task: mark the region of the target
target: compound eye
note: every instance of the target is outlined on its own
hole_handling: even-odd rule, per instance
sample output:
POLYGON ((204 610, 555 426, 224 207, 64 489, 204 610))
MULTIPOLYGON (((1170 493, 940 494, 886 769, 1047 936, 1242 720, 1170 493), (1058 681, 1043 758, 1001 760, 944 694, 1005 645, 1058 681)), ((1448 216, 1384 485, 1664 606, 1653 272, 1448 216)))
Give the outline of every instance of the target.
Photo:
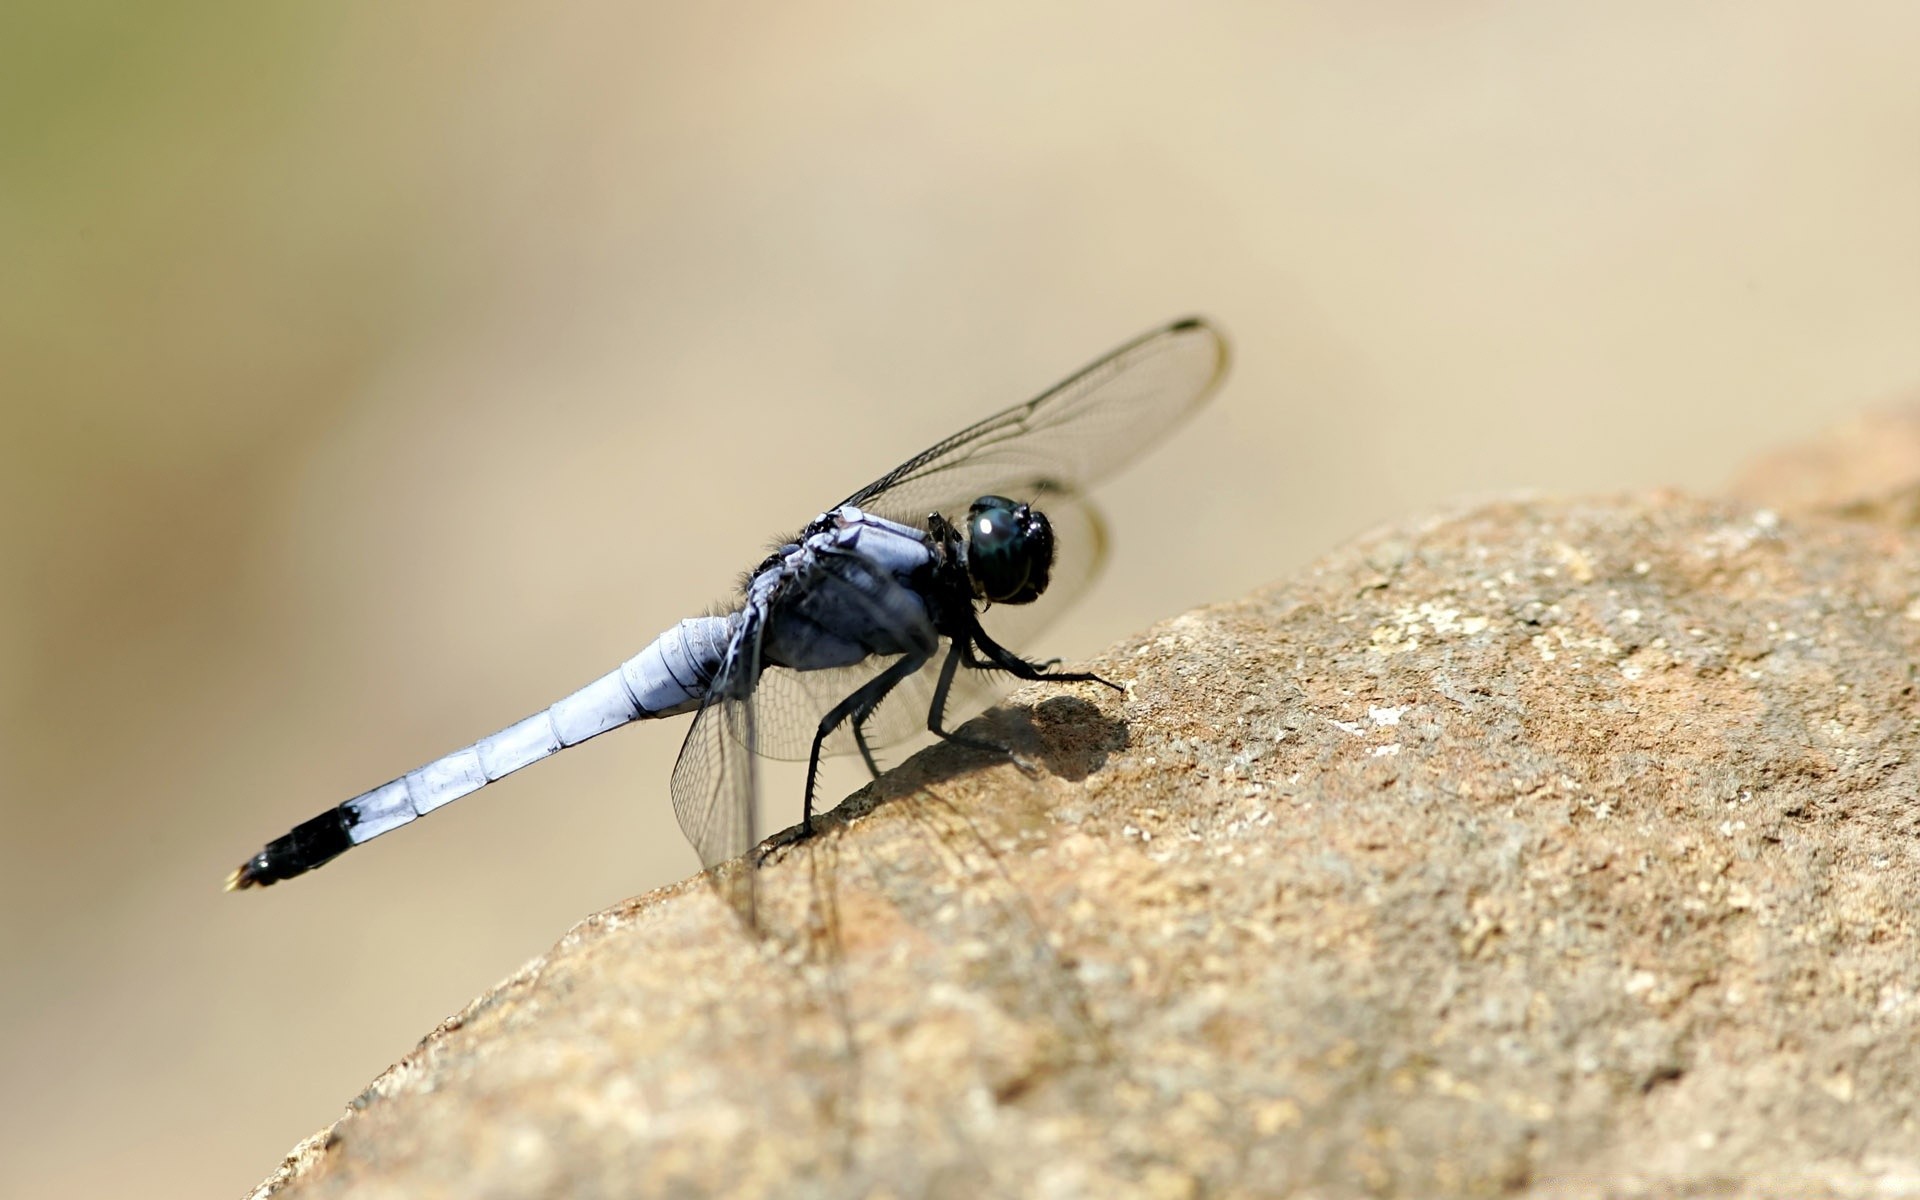
POLYGON ((1053 536, 1046 516, 1005 498, 989 496, 978 499, 969 507, 967 567, 977 594, 992 603, 1023 604, 1037 599, 1047 586, 1054 554, 1053 536))

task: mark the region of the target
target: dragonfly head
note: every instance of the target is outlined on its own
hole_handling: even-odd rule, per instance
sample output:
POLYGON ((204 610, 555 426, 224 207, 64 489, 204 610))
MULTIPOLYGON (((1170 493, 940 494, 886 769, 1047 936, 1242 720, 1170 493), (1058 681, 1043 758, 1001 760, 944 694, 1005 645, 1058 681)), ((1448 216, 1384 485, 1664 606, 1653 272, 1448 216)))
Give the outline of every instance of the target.
POLYGON ((1048 584, 1054 556, 1054 541, 1050 524, 1044 514, 1000 496, 982 496, 970 505, 967 523, 967 569, 976 595, 992 603, 1023 604, 1038 599, 1048 584))

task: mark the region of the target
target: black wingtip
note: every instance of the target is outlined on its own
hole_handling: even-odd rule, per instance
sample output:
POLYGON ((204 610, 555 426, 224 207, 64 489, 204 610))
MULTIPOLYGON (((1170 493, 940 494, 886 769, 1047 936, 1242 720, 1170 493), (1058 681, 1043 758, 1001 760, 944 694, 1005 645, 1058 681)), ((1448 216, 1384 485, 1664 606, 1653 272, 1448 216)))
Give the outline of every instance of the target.
POLYGON ((1196 313, 1173 321, 1167 328, 1165 332, 1176 334, 1203 332, 1211 336, 1216 348, 1217 360, 1215 374, 1202 395, 1210 393, 1226 375, 1232 362, 1232 352, 1229 340, 1224 331, 1210 319, 1196 313))
POLYGON ((1190 313, 1171 321, 1162 329, 1162 333, 1178 333, 1207 332, 1218 338, 1224 339, 1225 335, 1218 323, 1209 316, 1198 313, 1190 313))
POLYGON ((1218 350, 1219 368, 1216 378, 1224 375, 1231 356, 1227 335, 1215 322, 1200 314, 1190 314, 1170 322, 1157 336, 1180 335, 1203 333, 1211 337, 1218 350))

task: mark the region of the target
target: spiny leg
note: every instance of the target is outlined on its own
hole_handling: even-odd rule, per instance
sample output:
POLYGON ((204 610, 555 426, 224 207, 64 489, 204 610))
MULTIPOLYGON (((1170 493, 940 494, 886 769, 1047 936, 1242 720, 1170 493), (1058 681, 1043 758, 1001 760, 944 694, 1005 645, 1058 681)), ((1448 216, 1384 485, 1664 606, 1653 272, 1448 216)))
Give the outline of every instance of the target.
POLYGON ((874 779, 879 779, 882 773, 866 739, 865 722, 872 714, 870 709, 868 712, 855 715, 852 720, 852 729, 855 742, 862 759, 874 779))
POLYGON ((999 669, 1027 681, 1096 682, 1124 693, 1123 687, 1094 673, 1086 672, 1053 672, 1048 669, 1060 660, 1056 659, 1043 663, 1031 663, 996 643, 976 625, 971 638, 985 655, 985 662, 976 658, 970 646, 967 652, 968 665, 980 669, 999 669))
POLYGON ((860 723, 870 716, 894 686, 920 669, 927 661, 928 656, 908 654, 903 656, 881 673, 841 701, 821 719, 810 752, 803 810, 803 837, 812 833, 813 804, 822 747, 825 740, 841 723, 851 718, 855 721, 856 741, 870 768, 877 770, 860 731, 860 723))
POLYGON ((1032 681, 1097 682, 1123 692, 1121 686, 1091 672, 1052 672, 1048 669, 1060 660, 1056 659, 1043 663, 1031 663, 994 642, 975 622, 969 634, 954 638, 938 679, 929 715, 929 730, 944 739, 977 749, 996 752, 1007 756, 1024 771, 1031 773, 1032 768, 1011 748, 966 737, 941 728, 947 697, 958 668, 962 663, 972 669, 1005 671, 1020 679, 1032 681), (984 654, 984 658, 973 649, 976 642, 984 654))
POLYGON ((964 658, 969 666, 974 666, 973 656, 964 638, 954 638, 940 672, 930 706, 928 721, 929 731, 946 741, 977 750, 1006 755, 1012 754, 1009 748, 995 743, 969 737, 943 728, 944 712, 955 675, 964 658))

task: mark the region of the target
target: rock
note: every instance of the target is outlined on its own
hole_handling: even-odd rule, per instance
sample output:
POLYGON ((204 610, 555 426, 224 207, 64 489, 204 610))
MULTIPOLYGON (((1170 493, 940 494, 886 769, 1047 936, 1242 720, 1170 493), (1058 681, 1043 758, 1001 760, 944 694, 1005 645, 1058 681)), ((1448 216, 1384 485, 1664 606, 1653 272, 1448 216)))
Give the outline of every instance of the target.
POLYGON ((1830 515, 1908 525, 1920 524, 1920 401, 1863 413, 1811 439, 1758 459, 1739 475, 1730 491, 1736 498, 1771 506, 1785 513, 1830 515))
POLYGON ((915 756, 759 872, 764 935, 749 938, 708 884, 690 880, 600 913, 430 1035, 262 1185, 262 1196, 1205 1195, 1875 1196, 1920 1194, 1919 704, 1920 545, 1901 528, 1657 493, 1601 500, 1500 502, 1366 537, 1281 586, 1165 622, 1095 662, 1126 694, 1094 686, 1028 687, 976 729, 1016 745, 1032 769, 946 746, 915 756))

